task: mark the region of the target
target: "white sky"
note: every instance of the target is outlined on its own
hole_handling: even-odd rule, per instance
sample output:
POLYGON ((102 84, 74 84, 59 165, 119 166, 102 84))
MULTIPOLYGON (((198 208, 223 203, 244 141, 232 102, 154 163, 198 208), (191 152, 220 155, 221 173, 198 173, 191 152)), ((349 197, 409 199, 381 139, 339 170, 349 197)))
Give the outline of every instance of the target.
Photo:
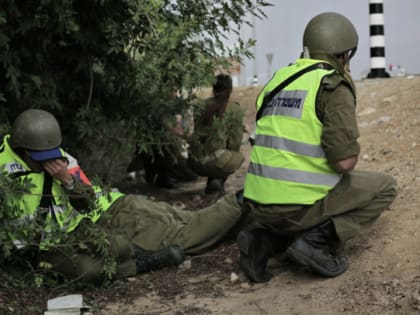
MULTIPOLYGON (((369 0, 292 0, 288 1, 276 0, 270 0, 275 5, 264 10, 267 15, 265 20, 256 20, 256 34, 257 44, 255 49, 256 61, 246 60, 237 83, 241 85, 250 83, 255 69, 257 69, 259 84, 264 84, 271 76, 273 72, 295 60, 299 55, 302 49, 302 35, 307 22, 314 16, 325 11, 335 11, 348 17, 354 24, 359 34, 359 45, 358 50, 351 63, 352 74, 355 79, 359 79, 367 74, 370 68, 369 0), (266 56, 269 52, 273 54, 271 70, 266 56)), ((405 68, 408 74, 420 74, 420 0, 384 0, 385 50, 386 65, 393 64, 394 68, 398 65, 405 68)), ((252 37, 252 29, 245 26, 241 34, 246 38, 252 37)))

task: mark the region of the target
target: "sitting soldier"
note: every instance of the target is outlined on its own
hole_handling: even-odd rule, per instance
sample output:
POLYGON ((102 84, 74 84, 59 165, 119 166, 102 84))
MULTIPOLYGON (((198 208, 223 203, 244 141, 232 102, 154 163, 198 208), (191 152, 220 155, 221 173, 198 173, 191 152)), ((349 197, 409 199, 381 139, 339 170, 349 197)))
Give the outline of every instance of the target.
POLYGON ((242 140, 243 126, 243 113, 239 110, 226 112, 232 90, 232 80, 229 75, 219 74, 213 87, 213 96, 206 101, 206 105, 203 111, 199 113, 195 120, 194 133, 190 142, 190 155, 188 163, 192 171, 200 176, 207 177, 206 193, 223 193, 225 182, 228 176, 234 173, 242 165, 244 158, 240 150, 242 140))

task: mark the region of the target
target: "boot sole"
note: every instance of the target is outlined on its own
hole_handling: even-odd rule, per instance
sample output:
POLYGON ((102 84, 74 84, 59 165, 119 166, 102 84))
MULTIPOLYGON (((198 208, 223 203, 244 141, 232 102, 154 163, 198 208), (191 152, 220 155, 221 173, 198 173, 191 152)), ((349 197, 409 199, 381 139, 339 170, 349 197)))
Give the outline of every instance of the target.
POLYGON ((293 243, 286 251, 286 255, 294 261, 304 266, 310 267, 313 270, 326 277, 332 277, 330 278, 336 277, 344 273, 348 268, 348 266, 345 267, 344 270, 340 270, 339 272, 333 273, 327 270, 309 258, 308 257, 292 247, 293 243))

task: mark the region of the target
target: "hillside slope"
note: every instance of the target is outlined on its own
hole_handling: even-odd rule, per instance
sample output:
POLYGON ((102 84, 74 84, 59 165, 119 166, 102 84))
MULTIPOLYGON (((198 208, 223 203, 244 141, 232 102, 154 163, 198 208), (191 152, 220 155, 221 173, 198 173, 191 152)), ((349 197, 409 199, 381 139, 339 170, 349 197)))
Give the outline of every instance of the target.
MULTIPOLYGON (((238 267, 238 253, 234 243, 225 244, 208 254, 190 258, 191 268, 163 271, 137 277, 132 280, 129 298, 103 304, 101 314, 294 314, 420 314, 420 308, 420 97, 420 77, 399 78, 357 81, 358 101, 357 113, 361 136, 362 154, 357 168, 387 172, 395 176, 399 182, 400 192, 390 211, 386 211, 366 234, 353 240, 348 248, 350 267, 346 273, 335 279, 325 279, 310 275, 282 259, 271 261, 270 267, 275 276, 268 284, 252 284, 247 282, 238 267)), ((256 96, 261 87, 236 88, 232 100, 237 101, 247 110, 247 125, 252 126, 255 113, 254 104, 256 96)), ((241 169, 227 181, 227 191, 235 191, 241 188, 247 167, 246 161, 241 169)), ((205 186, 202 180, 187 187, 184 191, 196 187, 194 193, 205 186)), ((250 145, 244 144, 242 149, 247 156, 250 145)), ((176 192, 170 192, 169 197, 176 198, 176 192)))

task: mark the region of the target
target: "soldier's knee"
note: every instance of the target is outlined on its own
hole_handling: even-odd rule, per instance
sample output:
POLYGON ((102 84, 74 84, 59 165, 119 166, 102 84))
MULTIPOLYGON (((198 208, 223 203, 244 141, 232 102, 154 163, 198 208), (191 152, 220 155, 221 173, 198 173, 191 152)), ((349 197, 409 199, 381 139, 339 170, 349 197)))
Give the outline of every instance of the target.
POLYGON ((101 259, 96 258, 88 256, 84 256, 79 259, 78 268, 78 277, 84 282, 91 283, 95 283, 93 284, 100 283, 104 279, 103 274, 103 264, 101 259))
POLYGON ((398 185, 397 181, 392 175, 384 173, 382 173, 383 181, 383 186, 382 193, 387 195, 388 196, 393 197, 394 197, 394 199, 398 192, 398 185))

